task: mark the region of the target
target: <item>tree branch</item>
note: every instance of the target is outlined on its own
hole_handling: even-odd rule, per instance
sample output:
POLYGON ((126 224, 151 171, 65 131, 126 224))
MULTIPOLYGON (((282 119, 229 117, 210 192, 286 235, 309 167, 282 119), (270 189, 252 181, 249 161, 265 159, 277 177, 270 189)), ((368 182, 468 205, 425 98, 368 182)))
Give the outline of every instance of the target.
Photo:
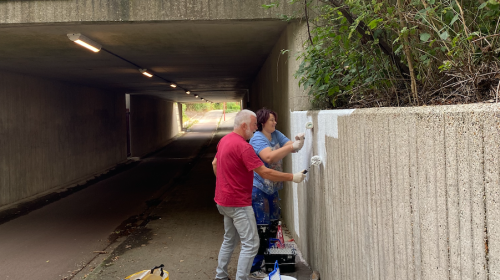
MULTIPOLYGON (((406 56, 410 73, 411 81, 411 90, 413 94, 414 100, 414 101, 418 106, 418 95, 417 91, 416 80, 413 65, 411 52, 408 39, 406 34, 402 34, 403 39, 403 43, 404 49, 406 56)), ((399 15, 402 26, 406 29, 407 27, 406 19, 404 18, 402 10, 402 5, 401 0, 397 0, 397 11, 399 15)))
MULTIPOLYGON (((408 78, 410 77, 410 70, 406 65, 401 62, 401 58, 396 54, 392 51, 392 47, 382 38, 379 38, 379 42, 378 44, 380 48, 384 53, 390 57, 392 62, 396 65, 403 77, 408 78)), ((352 24, 356 19, 349 11, 347 6, 341 3, 334 0, 320 0, 320 1, 338 9, 347 20, 352 24)), ((370 30, 363 21, 360 21, 356 29, 358 33, 362 36, 362 40, 367 41, 375 41, 371 34, 370 30)))
POLYGON ((306 20, 308 33, 310 44, 311 42, 311 46, 313 46, 313 42, 311 36, 309 22, 307 7, 307 0, 304 0, 304 8, 306 20))

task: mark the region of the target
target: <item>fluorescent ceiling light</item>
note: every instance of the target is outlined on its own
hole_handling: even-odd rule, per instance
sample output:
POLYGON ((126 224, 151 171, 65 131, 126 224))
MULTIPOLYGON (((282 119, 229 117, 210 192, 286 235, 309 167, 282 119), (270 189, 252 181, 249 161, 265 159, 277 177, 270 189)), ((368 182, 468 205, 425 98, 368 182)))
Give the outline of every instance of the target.
POLYGON ((90 39, 79 33, 74 33, 76 34, 67 34, 68 38, 72 41, 82 46, 95 52, 99 52, 102 46, 94 41, 90 39))
POLYGON ((190 94, 190 91, 186 91, 186 94, 190 94))
POLYGON ((195 96, 194 94, 195 98, 198 98, 198 95, 195 94, 195 96))
POLYGON ((204 100, 204 98, 201 98, 201 100, 204 100))
POLYGON ((140 72, 144 75, 148 77, 153 77, 153 75, 151 73, 147 72, 147 69, 139 69, 140 72))
POLYGON ((176 84, 172 83, 169 85, 173 88, 176 88, 178 86, 176 84))

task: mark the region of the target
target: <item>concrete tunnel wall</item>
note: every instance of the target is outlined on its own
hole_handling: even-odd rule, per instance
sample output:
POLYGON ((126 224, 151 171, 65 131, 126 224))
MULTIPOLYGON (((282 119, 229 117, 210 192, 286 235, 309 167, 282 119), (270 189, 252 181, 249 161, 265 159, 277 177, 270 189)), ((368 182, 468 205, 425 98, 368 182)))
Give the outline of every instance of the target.
POLYGON ((142 157, 163 147, 168 143, 170 139, 177 135, 181 130, 181 125, 179 117, 179 107, 176 103, 155 97, 136 95, 130 95, 130 110, 131 152, 133 157, 142 157))
POLYGON ((8 73, 0 73, 0 208, 35 196, 77 183, 118 164, 126 160, 125 99, 124 94, 112 93, 97 89, 78 86, 21 75, 8 73))

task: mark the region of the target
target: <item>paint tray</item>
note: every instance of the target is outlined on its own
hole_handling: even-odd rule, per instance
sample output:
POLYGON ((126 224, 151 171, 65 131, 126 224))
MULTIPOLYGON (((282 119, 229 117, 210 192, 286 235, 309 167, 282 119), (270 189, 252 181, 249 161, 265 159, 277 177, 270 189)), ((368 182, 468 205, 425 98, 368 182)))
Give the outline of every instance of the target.
MULTIPOLYGON (((266 272, 271 272, 274 268, 275 262, 278 261, 278 265, 281 272, 295 272, 295 264, 296 248, 294 243, 285 242, 284 248, 278 248, 274 245, 268 247, 264 253, 264 260, 265 268, 266 272)), ((274 241, 272 238, 270 242, 274 241)))

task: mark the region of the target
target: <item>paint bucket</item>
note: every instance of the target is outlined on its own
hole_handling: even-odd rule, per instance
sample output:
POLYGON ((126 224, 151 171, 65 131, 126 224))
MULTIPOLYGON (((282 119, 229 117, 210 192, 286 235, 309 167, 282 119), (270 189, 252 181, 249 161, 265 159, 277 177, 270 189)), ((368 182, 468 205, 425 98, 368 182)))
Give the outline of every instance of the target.
MULTIPOLYGON (((298 280, 295 278, 290 276, 280 275, 281 280, 298 280)), ((269 280, 269 277, 268 276, 263 279, 264 280, 269 280)))

